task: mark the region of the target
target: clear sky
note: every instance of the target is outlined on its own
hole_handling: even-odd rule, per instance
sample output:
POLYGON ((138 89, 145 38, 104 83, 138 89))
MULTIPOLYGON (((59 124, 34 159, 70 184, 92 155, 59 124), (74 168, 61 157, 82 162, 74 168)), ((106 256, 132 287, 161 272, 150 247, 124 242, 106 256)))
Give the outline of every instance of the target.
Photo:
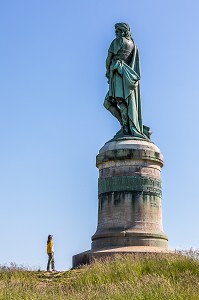
POLYGON ((199 111, 199 16, 199 0, 149 0, 108 0, 93 1, 39 0, 30 1, 22 0, 0 0, 0 34, 1 38, 0 57, 0 229, 1 236, 0 264, 14 262, 25 266, 46 268, 46 241, 48 233, 54 234, 56 268, 61 271, 72 266, 72 255, 90 249, 91 237, 95 232, 97 223, 97 189, 98 171, 94 163, 99 150, 119 129, 119 124, 102 105, 108 87, 105 75, 105 61, 109 45, 114 37, 114 23, 119 22, 128 22, 131 27, 134 39, 139 49, 142 73, 141 84, 143 115, 143 123, 151 127, 152 139, 161 150, 165 159, 165 165, 162 171, 163 197, 163 221, 164 231, 169 236, 169 249, 199 248, 199 242, 199 195, 199 157, 198 153, 199 145, 198 133, 199 111))

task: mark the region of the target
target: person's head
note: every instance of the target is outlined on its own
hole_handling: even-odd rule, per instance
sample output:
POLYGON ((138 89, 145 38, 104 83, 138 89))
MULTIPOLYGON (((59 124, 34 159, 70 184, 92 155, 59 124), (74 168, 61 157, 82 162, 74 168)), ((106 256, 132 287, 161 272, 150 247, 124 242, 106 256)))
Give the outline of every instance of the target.
POLYGON ((53 235, 48 235, 48 240, 52 240, 53 239, 53 235))
POLYGON ((120 37, 124 36, 123 35, 122 29, 121 31, 119 28, 115 28, 115 34, 117 38, 120 37))
POLYGON ((126 23, 116 23, 115 26, 115 31, 116 37, 124 37, 128 39, 129 39, 133 38, 131 37, 131 33, 130 26, 126 23))

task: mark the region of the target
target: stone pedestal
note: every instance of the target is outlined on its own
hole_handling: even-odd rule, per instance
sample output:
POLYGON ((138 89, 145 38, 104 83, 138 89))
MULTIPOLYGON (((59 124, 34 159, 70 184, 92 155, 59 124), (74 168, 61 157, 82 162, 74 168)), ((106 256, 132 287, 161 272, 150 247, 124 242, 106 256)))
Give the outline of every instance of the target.
POLYGON ((74 267, 82 263, 90 262, 93 258, 98 257, 107 256, 119 253, 126 253, 167 252, 168 244, 168 237, 164 234, 162 225, 161 186, 161 178, 160 173, 163 166, 163 157, 158 147, 149 141, 139 139, 127 138, 114 140, 107 143, 102 147, 97 156, 97 166, 99 169, 99 174, 98 193, 99 197, 98 218, 98 224, 96 232, 92 237, 92 246, 91 250, 77 255, 73 257, 73 265, 74 267))

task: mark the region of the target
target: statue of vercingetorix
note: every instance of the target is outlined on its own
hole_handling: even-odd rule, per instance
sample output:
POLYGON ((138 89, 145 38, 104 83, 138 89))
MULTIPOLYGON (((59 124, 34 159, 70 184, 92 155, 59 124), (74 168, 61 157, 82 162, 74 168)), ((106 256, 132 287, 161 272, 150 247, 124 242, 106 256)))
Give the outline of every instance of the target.
POLYGON ((138 50, 131 35, 131 31, 129 25, 126 23, 117 23, 115 26, 115 31, 116 37, 112 42, 109 48, 106 63, 106 77, 108 78, 109 90, 105 98, 104 105, 118 120, 123 128, 114 137, 126 135, 146 139, 150 138, 150 128, 142 125, 142 120, 140 90, 139 82, 140 78, 140 67, 138 50))

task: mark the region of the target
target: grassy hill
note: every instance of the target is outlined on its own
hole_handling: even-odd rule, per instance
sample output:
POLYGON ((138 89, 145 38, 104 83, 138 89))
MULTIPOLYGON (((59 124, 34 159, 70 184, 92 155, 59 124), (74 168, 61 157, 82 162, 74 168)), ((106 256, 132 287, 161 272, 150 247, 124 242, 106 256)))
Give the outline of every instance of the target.
POLYGON ((97 261, 88 266, 84 266, 75 270, 70 270, 65 272, 49 273, 41 271, 30 271, 15 266, 5 267, 0 267, 0 300, 6 299, 13 300, 36 300, 40 299, 45 300, 60 300, 64 299, 73 300, 107 299, 128 300, 139 300, 143 299, 152 300, 160 300, 177 299, 194 300, 199 299, 199 251, 190 251, 187 253, 169 254, 165 256, 151 255, 140 258, 131 256, 119 256, 111 260, 97 261))

